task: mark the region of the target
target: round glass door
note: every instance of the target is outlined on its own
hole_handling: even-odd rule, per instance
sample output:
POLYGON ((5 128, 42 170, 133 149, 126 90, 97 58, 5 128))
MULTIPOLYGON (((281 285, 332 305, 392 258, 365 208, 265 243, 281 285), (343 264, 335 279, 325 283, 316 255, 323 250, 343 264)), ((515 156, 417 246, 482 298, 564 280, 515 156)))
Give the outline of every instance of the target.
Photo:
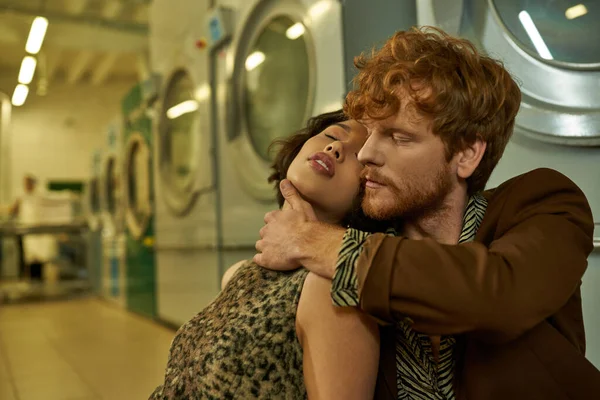
POLYGON ((126 201, 127 209, 126 220, 128 228, 134 238, 140 238, 145 232, 151 216, 150 164, 150 155, 149 150, 140 134, 133 134, 128 143, 126 165, 126 201))
POLYGON ((600 91, 592 89, 600 82, 600 42, 591 39, 600 35, 600 25, 595 25, 592 18, 600 13, 597 2, 582 3, 562 0, 489 0, 485 1, 465 1, 461 26, 461 36, 471 39, 482 49, 503 61, 512 75, 518 79, 522 93, 522 104, 516 119, 516 132, 549 143, 572 146, 597 146, 600 142, 598 123, 600 116, 600 91))
POLYGON ((568 65, 586 67, 592 65, 600 66, 600 24, 596 23, 596 18, 600 17, 600 2, 596 1, 588 2, 581 2, 569 0, 493 0, 494 5, 503 23, 515 38, 520 47, 537 57, 546 60, 552 60, 568 65))
POLYGON ((310 82, 309 59, 304 25, 286 16, 277 16, 269 21, 259 34, 248 50, 244 65, 243 95, 247 130, 254 150, 264 161, 269 161, 273 158, 268 152, 269 146, 275 139, 290 135, 302 127, 308 112, 310 82))
POLYGON ((239 31, 233 43, 234 55, 233 69, 229 71, 229 87, 227 109, 227 136, 229 140, 229 149, 240 183, 246 192, 259 201, 270 202, 274 201, 273 187, 267 180, 270 164, 274 155, 269 153, 269 147, 274 140, 291 135, 303 127, 306 120, 312 113, 315 93, 316 73, 314 44, 308 28, 302 22, 306 17, 306 10, 297 1, 264 1, 264 7, 256 7, 242 21, 243 28, 239 31))
POLYGON ((196 153, 200 119, 198 111, 199 104, 194 97, 194 84, 188 73, 183 70, 178 70, 171 77, 165 94, 159 131, 160 135, 160 150, 159 159, 162 182, 167 192, 167 201, 174 211, 181 214, 186 212, 193 202, 194 198, 194 180, 198 162, 196 153))
POLYGON ((101 207, 100 204, 100 194, 98 178, 95 177, 90 180, 89 185, 89 192, 90 210, 93 215, 99 213, 101 207))
POLYGON ((117 188, 117 182, 118 178, 116 168, 116 163, 114 157, 110 157, 107 162, 105 180, 106 205, 106 209, 108 213, 114 216, 117 210, 117 196, 116 192, 117 188))

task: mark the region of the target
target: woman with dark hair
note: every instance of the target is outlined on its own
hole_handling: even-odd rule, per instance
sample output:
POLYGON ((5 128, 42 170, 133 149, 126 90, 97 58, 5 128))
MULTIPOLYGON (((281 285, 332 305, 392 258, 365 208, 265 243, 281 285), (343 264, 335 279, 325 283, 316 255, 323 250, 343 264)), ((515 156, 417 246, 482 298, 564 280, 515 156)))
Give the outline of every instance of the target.
MULTIPOLYGON (((379 356, 379 337, 376 323, 360 311, 334 308, 330 296, 331 283, 303 269, 287 272, 275 272, 264 269, 251 262, 241 262, 229 269, 223 280, 224 289, 212 303, 180 328, 172 344, 164 383, 155 390, 150 399, 247 399, 251 398, 280 399, 368 399, 373 397, 379 356)), ((338 111, 312 118, 305 129, 288 138, 275 143, 279 148, 269 181, 274 182, 280 207, 286 207, 279 185, 283 179, 288 179, 311 205, 320 221, 353 226, 368 231, 381 231, 377 222, 367 219, 359 208, 361 166, 356 157, 367 136, 365 128, 338 111)))

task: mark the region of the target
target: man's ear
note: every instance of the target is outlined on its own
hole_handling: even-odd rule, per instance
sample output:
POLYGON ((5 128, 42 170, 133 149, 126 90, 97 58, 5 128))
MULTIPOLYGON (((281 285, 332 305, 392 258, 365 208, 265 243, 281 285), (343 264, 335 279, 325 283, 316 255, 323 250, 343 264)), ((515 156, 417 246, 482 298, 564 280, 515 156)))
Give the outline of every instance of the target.
POLYGON ((457 174, 460 178, 465 179, 469 178, 474 172, 479 165, 487 147, 487 143, 479 138, 456 154, 455 158, 457 167, 457 174))

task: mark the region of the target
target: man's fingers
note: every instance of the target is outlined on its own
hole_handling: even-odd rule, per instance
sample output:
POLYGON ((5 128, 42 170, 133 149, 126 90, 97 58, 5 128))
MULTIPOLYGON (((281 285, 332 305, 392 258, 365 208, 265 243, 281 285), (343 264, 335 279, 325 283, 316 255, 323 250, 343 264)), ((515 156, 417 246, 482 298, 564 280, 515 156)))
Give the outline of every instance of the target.
POLYGON ((271 211, 265 214, 264 218, 264 222, 267 224, 273 221, 278 213, 281 212, 278 210, 274 210, 276 211, 271 211))
POLYGON ((280 189, 285 199, 283 210, 292 209, 297 211, 301 211, 307 219, 313 221, 317 220, 316 216, 312 207, 309 202, 306 201, 302 198, 297 190, 289 180, 285 179, 280 182, 280 189))
POLYGON ((285 179, 280 182, 280 188, 281 192, 285 199, 288 204, 288 206, 295 210, 299 210, 299 211, 303 210, 303 203, 306 203, 300 196, 297 190, 289 180, 285 179))
POLYGON ((293 208, 290 203, 286 200, 283 205, 281 209, 283 211, 290 210, 294 209, 293 208))
POLYGON ((259 231, 259 235, 261 239, 263 239, 265 235, 268 225, 264 225, 259 231))

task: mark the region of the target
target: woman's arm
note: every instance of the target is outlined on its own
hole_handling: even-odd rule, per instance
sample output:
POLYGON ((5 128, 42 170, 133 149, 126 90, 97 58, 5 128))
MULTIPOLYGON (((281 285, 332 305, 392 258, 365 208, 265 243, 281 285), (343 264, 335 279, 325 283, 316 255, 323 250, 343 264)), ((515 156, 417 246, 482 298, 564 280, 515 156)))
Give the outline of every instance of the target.
POLYGON ((379 361, 379 334, 376 322, 366 314, 356 309, 334 307, 330 298, 331 282, 310 272, 307 277, 300 297, 296 319, 296 329, 303 351, 303 360, 304 378, 309 399, 372 399, 374 393, 379 361))

